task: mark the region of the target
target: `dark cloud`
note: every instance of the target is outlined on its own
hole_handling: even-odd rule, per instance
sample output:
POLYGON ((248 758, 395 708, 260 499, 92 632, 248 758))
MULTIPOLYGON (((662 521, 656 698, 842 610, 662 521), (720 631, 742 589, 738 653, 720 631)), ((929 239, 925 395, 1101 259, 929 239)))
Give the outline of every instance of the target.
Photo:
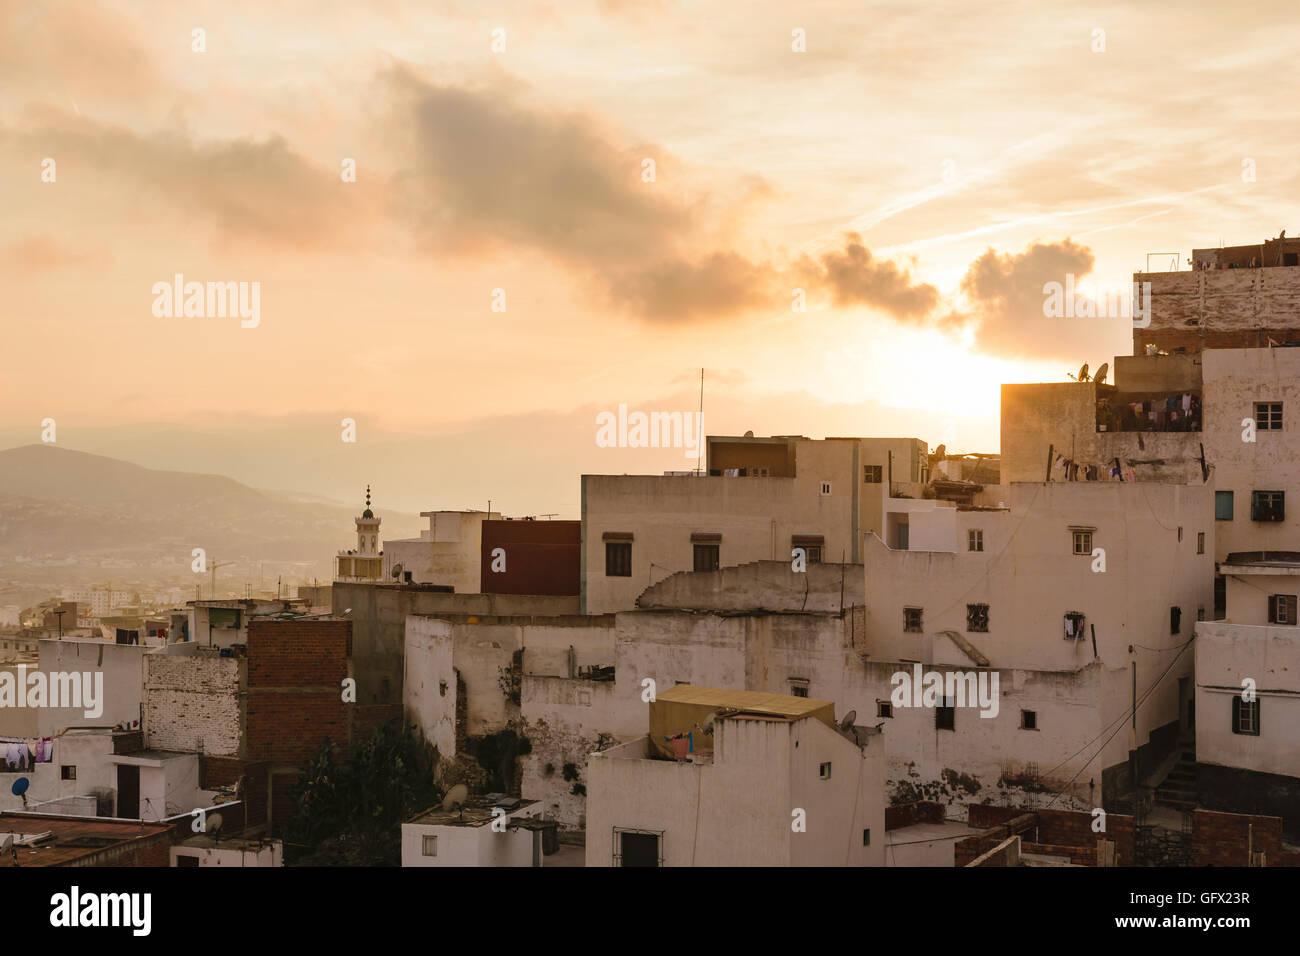
POLYGON ((400 142, 402 171, 395 177, 394 201, 421 236, 441 253, 473 253, 493 243, 525 246, 572 263, 603 268, 673 253, 694 227, 692 211, 668 199, 660 168, 657 183, 642 183, 642 158, 664 162, 660 150, 620 148, 612 142, 613 135, 589 115, 524 108, 498 90, 474 90, 431 84, 407 68, 396 68, 384 77, 397 105, 389 126, 400 142))
POLYGON ((255 240, 290 247, 319 247, 350 237, 365 217, 359 191, 341 181, 340 170, 321 168, 294 151, 283 138, 200 141, 183 131, 169 130, 146 134, 57 111, 43 110, 20 130, 0 131, 0 142, 56 158, 60 179, 74 174, 78 168, 95 177, 113 175, 141 184, 179 208, 214 223, 223 241, 255 240))
POLYGON ((795 271, 814 287, 829 293, 836 306, 868 305, 897 318, 916 319, 928 316, 939 303, 939 292, 933 285, 913 281, 909 272, 890 261, 876 259, 856 232, 845 235, 845 250, 824 253, 817 263, 805 256, 795 271))
POLYGON ((778 275, 768 264, 757 264, 734 252, 713 252, 694 262, 679 260, 667 261, 615 281, 611 290, 614 299, 629 310, 647 319, 668 321, 707 318, 725 318, 752 308, 770 307, 778 301, 775 284, 778 275))

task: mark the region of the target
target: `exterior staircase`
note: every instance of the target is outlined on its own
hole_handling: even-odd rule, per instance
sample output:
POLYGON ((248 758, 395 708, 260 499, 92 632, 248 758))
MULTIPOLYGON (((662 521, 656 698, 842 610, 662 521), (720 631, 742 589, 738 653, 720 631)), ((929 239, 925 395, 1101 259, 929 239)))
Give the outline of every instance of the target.
POLYGON ((1179 738, 1178 745, 1179 755, 1176 763, 1155 791, 1155 803, 1186 813, 1189 813, 1197 807, 1199 796, 1196 777, 1195 738, 1189 736, 1179 738))

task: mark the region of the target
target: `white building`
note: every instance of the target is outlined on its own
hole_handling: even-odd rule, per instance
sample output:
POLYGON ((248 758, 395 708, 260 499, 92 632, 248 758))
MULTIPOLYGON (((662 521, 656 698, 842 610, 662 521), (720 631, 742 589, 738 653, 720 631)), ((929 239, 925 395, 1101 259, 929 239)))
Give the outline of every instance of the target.
POLYGON ((884 738, 862 726, 841 730, 835 725, 832 702, 790 696, 682 685, 661 694, 649 704, 649 735, 591 755, 588 767, 586 866, 884 866, 884 738), (665 755, 665 739, 671 737, 674 750, 665 755))
POLYGON ((502 518, 498 512, 466 511, 422 511, 420 516, 428 519, 429 527, 417 538, 388 540, 384 542, 382 580, 386 583, 412 583, 451 586, 458 593, 481 593, 482 522, 502 518))
POLYGON ((465 807, 448 810, 438 808, 427 811, 409 822, 402 824, 402 867, 520 867, 543 866, 542 829, 532 824, 540 822, 541 805, 536 801, 504 797, 494 801, 474 796, 465 807))
POLYGON ((1282 815, 1286 834, 1293 840, 1300 837, 1300 678, 1300 631, 1297 627, 1297 595, 1300 591, 1300 553, 1233 554, 1219 567, 1227 582, 1227 620, 1196 625, 1196 781, 1201 804, 1207 808, 1282 815))
MULTIPOLYGON (((874 675, 879 716, 888 718, 891 756, 912 762, 919 782, 938 781, 947 769, 979 778, 981 786, 1022 779, 1078 799, 1081 807, 1106 806, 1152 773, 1189 727, 1192 624, 1206 617, 1213 601, 1213 486, 1099 482, 1014 483, 1007 489, 1005 509, 960 507, 942 518, 950 540, 929 551, 892 549, 868 535, 864 559, 866 583, 865 640, 858 643, 868 672, 874 675), (892 694, 887 670, 910 671, 914 663, 941 673, 998 671, 1002 700, 997 716, 982 717, 976 711, 887 708, 892 694)), ((859 697, 847 692, 837 699, 861 707, 859 697)))
POLYGON ((277 839, 261 838, 223 837, 204 833, 187 839, 170 849, 170 866, 175 867, 283 867, 283 842, 277 839))
POLYGON ((582 527, 581 612, 594 614, 633 609, 640 593, 676 571, 707 571, 763 560, 790 560, 793 549, 802 548, 809 562, 859 563, 862 532, 884 533, 884 502, 900 483, 924 483, 928 477, 927 444, 917 439, 833 438, 814 440, 797 436, 762 438, 709 437, 707 475, 582 475, 582 527))

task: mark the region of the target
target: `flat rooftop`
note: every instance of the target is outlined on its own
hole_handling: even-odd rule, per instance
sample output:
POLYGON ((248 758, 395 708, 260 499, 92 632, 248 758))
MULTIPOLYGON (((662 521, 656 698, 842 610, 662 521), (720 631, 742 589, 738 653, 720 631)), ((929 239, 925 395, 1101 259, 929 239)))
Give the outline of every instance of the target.
POLYGON ((454 810, 444 810, 439 807, 427 810, 406 822, 413 824, 448 826, 477 827, 490 823, 494 818, 493 809, 499 806, 510 816, 537 805, 539 800, 514 800, 514 798, 503 798, 515 804, 511 806, 504 806, 501 799, 491 800, 482 796, 471 796, 464 807, 454 810))
POLYGON ((765 692, 716 688, 685 684, 679 684, 656 695, 656 702, 690 704, 723 710, 733 710, 748 714, 782 718, 799 718, 814 715, 828 706, 833 707, 832 701, 765 692))
POLYGON ((163 824, 148 824, 131 821, 108 820, 92 817, 75 817, 3 812, 0 816, 0 834, 14 835, 18 867, 66 865, 109 848, 123 846, 139 840, 148 840, 174 832, 174 826, 163 824))

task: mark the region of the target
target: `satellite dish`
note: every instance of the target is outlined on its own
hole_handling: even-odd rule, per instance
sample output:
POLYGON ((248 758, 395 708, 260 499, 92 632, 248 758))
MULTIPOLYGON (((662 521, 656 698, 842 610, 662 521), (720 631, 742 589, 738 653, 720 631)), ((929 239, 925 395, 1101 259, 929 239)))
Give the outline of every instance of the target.
POLYGON ((753 438, 755 433, 751 430, 747 430, 743 437, 748 438, 753 438))
POLYGON ((403 570, 403 565, 399 562, 394 565, 391 571, 391 576, 395 579, 399 578, 403 570))
POLYGON ((449 811, 463 807, 468 797, 468 787, 464 784, 457 784, 448 791, 441 804, 441 809, 449 811))
POLYGON ((839 726, 841 730, 847 730, 853 726, 856 719, 856 710, 850 710, 840 721, 839 726))
POLYGON ((1108 373, 1109 367, 1109 363, 1103 363, 1098 369, 1094 376, 1094 382, 1097 384, 1104 384, 1108 373))
POLYGON ((695 726, 703 733, 708 733, 712 732, 713 725, 717 717, 717 711, 711 711, 699 722, 695 726))
POLYGON ((1080 382, 1085 382, 1089 380, 1089 365, 1085 362, 1080 369, 1077 380, 1080 382))
POLYGON ((30 780, 25 777, 21 777, 13 781, 11 791, 14 796, 22 797, 26 792, 30 785, 30 780))
POLYGON ((218 812, 214 812, 206 815, 204 826, 204 831, 213 835, 220 833, 224 822, 222 815, 218 812))

